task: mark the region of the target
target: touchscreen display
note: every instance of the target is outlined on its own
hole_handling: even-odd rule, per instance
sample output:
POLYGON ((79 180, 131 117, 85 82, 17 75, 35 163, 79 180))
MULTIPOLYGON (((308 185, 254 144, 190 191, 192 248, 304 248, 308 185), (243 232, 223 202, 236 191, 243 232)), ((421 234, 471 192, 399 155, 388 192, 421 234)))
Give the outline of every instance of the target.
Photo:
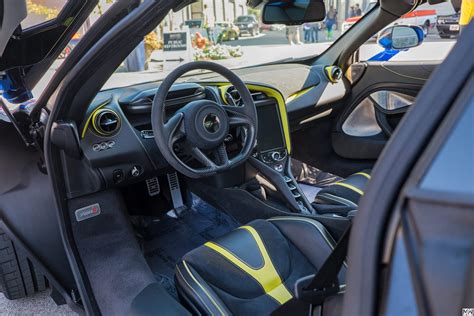
POLYGON ((280 119, 277 108, 277 105, 272 103, 272 104, 261 105, 257 106, 258 122, 257 147, 259 151, 265 151, 279 148, 284 147, 284 141, 282 129, 280 119))

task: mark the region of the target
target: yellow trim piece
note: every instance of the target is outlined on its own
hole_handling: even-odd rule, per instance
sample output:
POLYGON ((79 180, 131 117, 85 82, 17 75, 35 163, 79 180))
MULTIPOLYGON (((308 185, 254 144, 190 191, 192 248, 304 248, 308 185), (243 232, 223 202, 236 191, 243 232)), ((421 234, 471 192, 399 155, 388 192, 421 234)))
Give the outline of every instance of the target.
POLYGON ((224 257, 253 278, 261 285, 265 292, 267 294, 276 300, 279 304, 283 304, 290 300, 293 296, 292 295, 285 286, 274 266, 263 242, 257 231, 252 226, 243 226, 238 229, 245 229, 251 234, 254 239, 263 258, 263 265, 260 269, 255 269, 251 267, 225 248, 213 242, 207 242, 205 246, 209 247, 224 257))
POLYGON ((345 187, 356 192, 361 195, 365 194, 364 193, 363 191, 353 186, 346 183, 339 182, 335 182, 337 183, 334 183, 334 185, 337 185, 345 187))
POLYGON ((327 66, 323 69, 325 69, 326 75, 327 75, 329 80, 334 83, 338 81, 334 79, 332 75, 332 69, 337 66, 327 66))
POLYGON ((111 100, 109 99, 95 108, 92 112, 87 119, 85 123, 82 131, 81 136, 82 139, 85 138, 86 133, 90 123, 91 122, 93 117, 98 111, 99 110, 109 104, 111 100))
MULTIPOLYGON (((285 138, 286 148, 289 154, 291 153, 291 143, 290 130, 288 120, 286 107, 286 103, 283 96, 279 91, 275 89, 270 87, 253 84, 246 84, 247 88, 250 90, 256 91, 264 93, 268 96, 276 99, 279 108, 279 112, 285 138)), ((225 103, 225 98, 223 98, 223 94, 225 90, 230 84, 227 82, 203 82, 202 85, 218 86, 221 96, 225 103)))
POLYGON ((353 175, 361 175, 365 177, 370 180, 371 178, 372 177, 368 174, 363 172, 358 172, 353 175))
POLYGON ((312 86, 310 87, 309 87, 291 94, 286 100, 286 103, 288 103, 300 97, 308 92, 313 88, 316 86, 312 86))
POLYGON ((291 152, 291 143, 290 130, 288 120, 286 107, 286 103, 282 95, 279 91, 272 88, 257 85, 253 84, 246 84, 247 87, 252 90, 262 92, 266 94, 270 97, 272 97, 276 99, 279 107, 280 117, 283 129, 287 150, 290 155, 291 152))
POLYGON ((223 311, 219 305, 213 298, 209 292, 202 286, 194 276, 188 267, 187 263, 183 260, 183 264, 186 270, 193 280, 203 291, 212 303, 219 311, 222 315, 225 315, 224 311, 223 311))
POLYGON ((228 85, 223 85, 218 87, 218 89, 219 89, 222 101, 226 104, 228 104, 228 103, 225 96, 225 92, 227 88, 231 86, 230 84, 226 84, 228 85))

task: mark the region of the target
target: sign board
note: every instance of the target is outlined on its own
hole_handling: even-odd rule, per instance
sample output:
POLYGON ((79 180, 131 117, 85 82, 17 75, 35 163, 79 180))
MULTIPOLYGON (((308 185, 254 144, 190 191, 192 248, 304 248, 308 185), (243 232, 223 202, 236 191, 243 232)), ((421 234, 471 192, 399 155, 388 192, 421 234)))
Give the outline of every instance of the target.
POLYGON ((165 32, 163 35, 163 68, 166 72, 172 70, 178 66, 183 63, 190 62, 193 60, 193 55, 191 39, 190 35, 189 28, 185 28, 185 30, 181 31, 177 31, 165 32))
POLYGON ((188 32, 174 32, 172 33, 164 33, 164 50, 165 52, 170 51, 186 51, 187 49, 188 32))

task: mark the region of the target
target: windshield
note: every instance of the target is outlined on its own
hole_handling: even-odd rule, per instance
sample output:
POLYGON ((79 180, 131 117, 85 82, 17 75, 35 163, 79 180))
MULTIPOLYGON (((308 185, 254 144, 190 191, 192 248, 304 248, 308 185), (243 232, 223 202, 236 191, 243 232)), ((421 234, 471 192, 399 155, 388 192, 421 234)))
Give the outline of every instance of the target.
MULTIPOLYGON (((326 17, 323 22, 302 24, 298 26, 266 25, 261 23, 261 11, 246 7, 246 0, 201 1, 200 0, 176 12, 170 12, 160 24, 149 34, 143 40, 118 68, 102 89, 108 89, 161 80, 172 70, 182 63, 198 60, 208 60, 221 64, 230 69, 237 69, 282 61, 286 62, 316 56, 324 52, 329 46, 362 18, 362 16, 377 5, 377 1, 366 1, 344 0, 332 2, 327 1, 326 17), (249 23, 255 16, 258 23, 249 23), (242 22, 232 25, 231 21, 242 22)), ((455 26, 442 27, 437 22, 437 15, 453 14, 454 10, 450 2, 434 6, 422 5, 413 12, 404 16, 391 24, 418 24, 426 30, 426 39, 422 45, 396 55, 392 60, 443 60, 455 42, 455 37, 460 28, 455 26)), ((63 53, 34 91, 37 97, 61 63, 91 26, 114 1, 108 0, 100 0, 97 8, 65 49, 63 53)), ((383 49, 376 42, 379 31, 360 48, 360 60, 368 60, 383 49)))

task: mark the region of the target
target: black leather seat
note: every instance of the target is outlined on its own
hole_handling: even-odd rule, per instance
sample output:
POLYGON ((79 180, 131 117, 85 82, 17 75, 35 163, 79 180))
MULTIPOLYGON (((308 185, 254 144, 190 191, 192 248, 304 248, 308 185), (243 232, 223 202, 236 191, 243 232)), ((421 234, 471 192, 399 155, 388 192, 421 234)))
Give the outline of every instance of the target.
POLYGON ((371 170, 366 170, 356 173, 341 181, 333 183, 333 184, 320 190, 317 194, 315 200, 316 203, 325 204, 346 205, 345 206, 357 207, 360 198, 363 194, 366 186, 371 177, 371 170))
MULTIPOLYGON (((323 225, 312 219, 288 216, 272 218, 267 220, 256 220, 231 232, 224 236, 201 246, 186 254, 176 268, 176 285, 179 295, 196 314, 213 315, 268 315, 294 296, 294 284, 299 278, 315 273, 321 266, 334 247, 335 242, 323 225)), ((344 284, 346 267, 339 272, 340 284, 344 284)))

